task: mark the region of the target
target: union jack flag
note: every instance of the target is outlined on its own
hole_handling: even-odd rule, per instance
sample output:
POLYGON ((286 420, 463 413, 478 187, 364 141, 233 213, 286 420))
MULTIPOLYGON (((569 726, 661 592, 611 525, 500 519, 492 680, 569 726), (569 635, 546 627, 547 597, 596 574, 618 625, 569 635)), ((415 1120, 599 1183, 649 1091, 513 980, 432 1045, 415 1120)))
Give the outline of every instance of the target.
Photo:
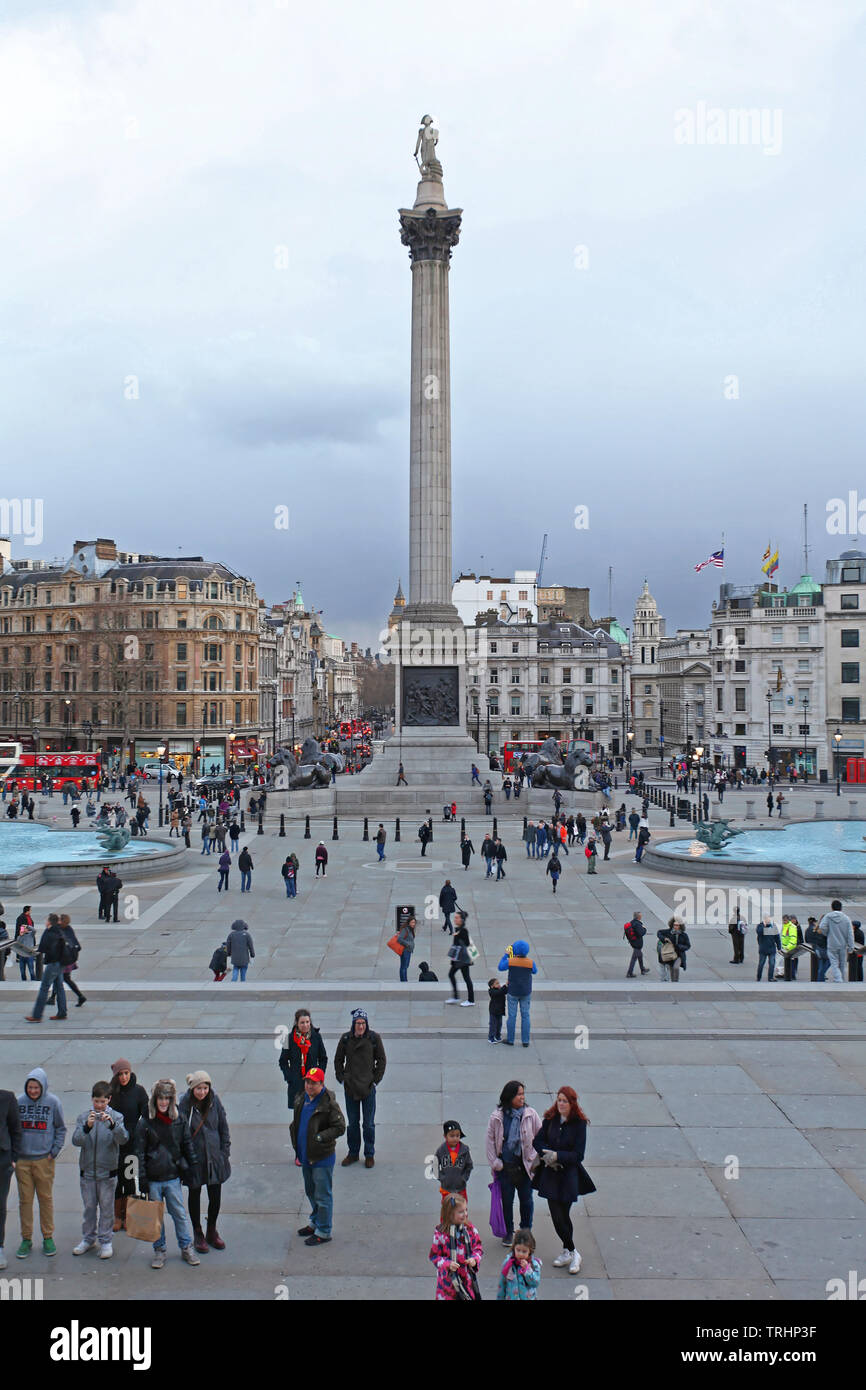
POLYGON ((721 568, 724 567, 724 549, 712 553, 708 559, 698 564, 694 567, 696 572, 700 572, 704 568, 710 565, 721 568))

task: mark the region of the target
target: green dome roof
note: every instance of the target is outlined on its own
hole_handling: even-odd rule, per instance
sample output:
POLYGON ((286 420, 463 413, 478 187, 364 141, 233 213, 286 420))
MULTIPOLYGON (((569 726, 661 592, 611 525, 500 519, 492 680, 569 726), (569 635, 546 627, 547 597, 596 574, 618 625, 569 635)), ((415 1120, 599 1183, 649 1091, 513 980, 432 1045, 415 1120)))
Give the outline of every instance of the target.
POLYGON ((821 585, 808 575, 803 575, 800 580, 789 592, 794 594, 807 593, 816 593, 821 591, 821 585))
POLYGON ((623 645, 628 645, 628 637, 626 633, 616 620, 612 620, 610 626, 610 636, 613 641, 623 645))

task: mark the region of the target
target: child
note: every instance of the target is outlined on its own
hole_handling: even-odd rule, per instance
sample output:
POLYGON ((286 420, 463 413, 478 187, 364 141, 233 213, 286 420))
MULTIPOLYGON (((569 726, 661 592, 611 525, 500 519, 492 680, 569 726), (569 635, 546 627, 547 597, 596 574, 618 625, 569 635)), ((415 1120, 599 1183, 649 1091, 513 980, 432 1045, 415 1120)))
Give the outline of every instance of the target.
POLYGON ((419 982, 438 982, 438 977, 430 968, 429 963, 425 962, 421 962, 419 968, 419 982))
POLYGON ((488 1042, 494 1044, 501 1042, 502 1025, 506 1009, 507 986, 502 985, 497 978, 493 978, 488 981, 489 1003, 489 1019, 488 1042))
POLYGON ((112 1237, 114 1218, 114 1197, 120 1148, 129 1138, 121 1113, 108 1107, 112 1088, 107 1081, 98 1081, 92 1086, 92 1108, 79 1115, 72 1139, 73 1145, 80 1148, 80 1185, 84 1209, 81 1243, 73 1249, 73 1255, 83 1255, 99 1244, 99 1257, 104 1260, 113 1256, 112 1237))
POLYGON ((20 1145, 15 1169, 18 1189, 21 1243, 16 1253, 20 1260, 30 1255, 33 1247, 33 1207, 34 1195, 38 1198, 43 1255, 54 1256, 57 1252, 53 1238, 54 1222, 53 1189, 56 1159, 62 1148, 67 1133, 59 1098, 48 1091, 46 1072, 37 1066, 27 1076, 24 1093, 17 1098, 21 1130, 20 1145))
POLYGON ((225 977, 227 973, 228 958, 225 945, 221 944, 215 950, 212 956, 209 967, 214 974, 214 982, 221 982, 225 977))
POLYGON ((510 1255, 506 1260, 501 1271, 496 1301, 523 1300, 536 1301, 541 1269, 540 1261, 534 1255, 536 1243, 532 1232, 526 1229, 515 1232, 510 1255))
POLYGON ((451 1192, 444 1198, 429 1257, 437 1268, 436 1301, 474 1301, 480 1298, 477 1283, 477 1272, 483 1253, 481 1240, 477 1230, 468 1218, 468 1207, 464 1199, 451 1192))
POLYGON ((587 870, 588 874, 596 874, 596 862, 597 856, 596 843, 594 838, 590 837, 588 841, 584 852, 588 865, 587 870))
POLYGON ((439 1166, 440 1196, 444 1198, 450 1194, 458 1194, 466 1203, 467 1199, 466 1187, 473 1165, 469 1149, 465 1143, 461 1142, 465 1137, 464 1133, 456 1119, 444 1122, 443 1129, 445 1140, 436 1151, 435 1156, 439 1166))

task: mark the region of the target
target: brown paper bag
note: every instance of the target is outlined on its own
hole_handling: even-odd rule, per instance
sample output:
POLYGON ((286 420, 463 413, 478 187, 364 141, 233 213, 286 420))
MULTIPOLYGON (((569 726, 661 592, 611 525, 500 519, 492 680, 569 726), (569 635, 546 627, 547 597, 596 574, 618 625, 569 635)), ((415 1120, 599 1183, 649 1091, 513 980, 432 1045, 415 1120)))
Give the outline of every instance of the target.
POLYGON ((165 1205, 162 1200, 151 1200, 133 1196, 128 1199, 126 1217, 126 1233, 136 1239, 153 1243, 158 1240, 163 1225, 165 1205))

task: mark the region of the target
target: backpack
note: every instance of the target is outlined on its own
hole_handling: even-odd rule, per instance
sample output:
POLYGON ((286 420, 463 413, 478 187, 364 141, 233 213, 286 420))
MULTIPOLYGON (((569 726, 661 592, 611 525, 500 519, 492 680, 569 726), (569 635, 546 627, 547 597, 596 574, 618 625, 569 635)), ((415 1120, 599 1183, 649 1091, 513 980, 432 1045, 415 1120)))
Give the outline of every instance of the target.
POLYGON ((60 948, 60 964, 65 967, 76 963, 80 952, 80 946, 68 939, 64 932, 62 942, 60 948))
POLYGON ((630 921, 624 925, 624 935, 627 940, 633 949, 639 949, 640 945, 640 938, 638 934, 630 921))

